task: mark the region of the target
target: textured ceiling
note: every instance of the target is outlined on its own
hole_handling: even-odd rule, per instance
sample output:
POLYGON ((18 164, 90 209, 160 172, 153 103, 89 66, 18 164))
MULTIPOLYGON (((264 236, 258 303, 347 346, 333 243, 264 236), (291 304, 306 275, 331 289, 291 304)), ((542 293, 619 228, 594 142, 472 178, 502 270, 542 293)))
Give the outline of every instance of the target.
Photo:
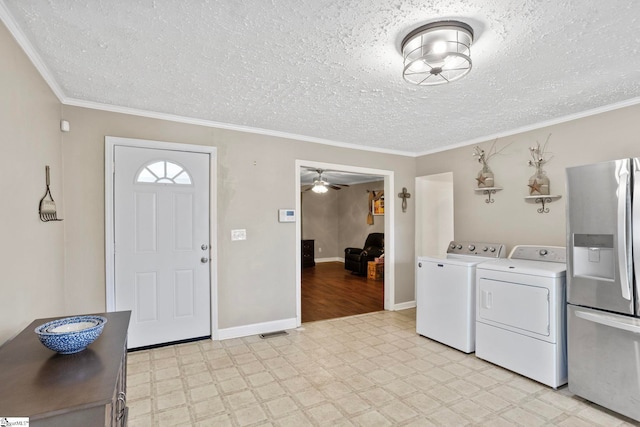
POLYGON ((334 170, 321 169, 302 167, 300 173, 300 181, 302 185, 306 185, 313 184, 314 181, 318 176, 317 170, 322 170, 322 176, 324 180, 332 184, 342 184, 353 185, 363 183, 378 181, 383 181, 384 177, 375 175, 365 174, 334 170))
POLYGON ((469 0, 463 1, 385 0, 363 1, 341 0, 182 0, 0 0, 0 15, 43 72, 64 103, 78 105, 96 103, 182 117, 338 144, 353 144, 380 151, 424 153, 500 135, 612 105, 634 103, 640 95, 639 2, 626 0, 469 0), (476 36, 472 49, 473 71, 460 81, 436 87, 416 87, 402 80, 401 38, 417 26, 438 19, 456 19, 472 25, 476 36))

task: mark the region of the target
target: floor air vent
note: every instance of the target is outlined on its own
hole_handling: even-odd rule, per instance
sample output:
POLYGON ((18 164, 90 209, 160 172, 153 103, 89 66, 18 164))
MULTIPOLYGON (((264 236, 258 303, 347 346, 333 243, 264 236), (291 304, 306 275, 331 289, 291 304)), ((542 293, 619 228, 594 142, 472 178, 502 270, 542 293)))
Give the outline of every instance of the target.
POLYGON ((259 334, 260 338, 264 339, 271 338, 284 335, 288 335, 289 334, 285 331, 274 331, 276 332, 271 332, 267 333, 259 334))

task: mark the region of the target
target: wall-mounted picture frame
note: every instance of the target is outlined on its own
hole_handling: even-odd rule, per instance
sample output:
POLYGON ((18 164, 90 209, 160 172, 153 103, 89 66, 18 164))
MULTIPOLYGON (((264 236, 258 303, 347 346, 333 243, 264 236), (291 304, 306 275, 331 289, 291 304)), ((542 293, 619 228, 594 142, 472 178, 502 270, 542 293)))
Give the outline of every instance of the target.
POLYGON ((377 200, 372 200, 372 211, 373 215, 384 215, 384 197, 381 198, 377 200))

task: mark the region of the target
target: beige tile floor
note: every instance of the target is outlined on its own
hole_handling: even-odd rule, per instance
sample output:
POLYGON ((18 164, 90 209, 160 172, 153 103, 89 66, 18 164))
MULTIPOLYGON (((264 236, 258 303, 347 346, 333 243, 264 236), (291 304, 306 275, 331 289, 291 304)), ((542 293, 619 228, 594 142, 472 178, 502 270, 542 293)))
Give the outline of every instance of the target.
POLYGON ((566 386, 557 391, 481 360, 415 334, 415 309, 395 312, 379 312, 338 319, 308 323, 284 336, 264 339, 257 336, 221 341, 204 341, 130 353, 128 360, 128 386, 129 426, 317 426, 321 425, 390 426, 458 426, 471 425, 494 426, 612 426, 635 425, 632 421, 571 395, 566 386))

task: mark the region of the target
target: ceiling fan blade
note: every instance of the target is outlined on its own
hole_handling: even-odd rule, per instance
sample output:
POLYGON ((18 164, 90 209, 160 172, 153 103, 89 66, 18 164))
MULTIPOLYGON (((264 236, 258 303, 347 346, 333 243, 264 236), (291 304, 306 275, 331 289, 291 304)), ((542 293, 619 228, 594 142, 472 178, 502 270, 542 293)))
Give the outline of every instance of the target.
POLYGON ((328 184, 328 188, 329 187, 335 190, 341 190, 341 187, 338 186, 333 184, 328 184))
POLYGON ((345 184, 339 184, 335 183, 337 184, 331 184, 333 185, 343 187, 349 187, 349 185, 345 184))

